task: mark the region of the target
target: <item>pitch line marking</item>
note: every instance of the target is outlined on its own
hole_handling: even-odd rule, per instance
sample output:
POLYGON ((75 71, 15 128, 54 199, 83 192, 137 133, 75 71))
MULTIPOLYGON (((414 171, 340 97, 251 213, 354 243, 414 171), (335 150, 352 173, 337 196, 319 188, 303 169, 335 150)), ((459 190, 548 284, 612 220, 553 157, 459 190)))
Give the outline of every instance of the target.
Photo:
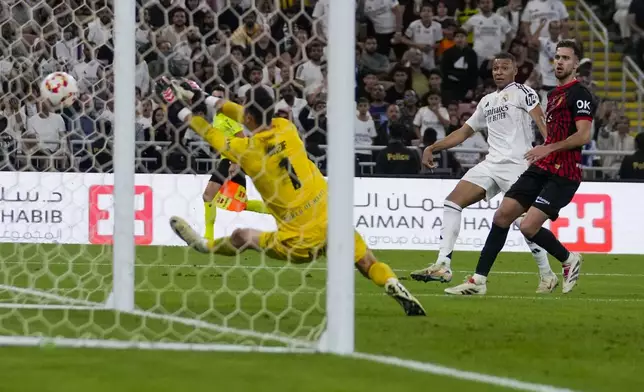
MULTIPOLYGON (((135 268, 177 268, 229 268, 252 269, 283 270, 310 271, 326 271, 327 267, 313 267, 293 268, 287 264, 284 266, 273 266, 259 265, 255 266, 249 265, 218 265, 214 264, 135 264, 135 268)), ((83 266, 107 266, 111 267, 113 263, 91 263, 83 262, 79 263, 73 262, 38 262, 31 261, 27 262, 4 262, 8 265, 12 264, 21 266, 26 264, 46 266, 49 265, 61 265, 68 266, 72 265, 83 266)), ((587 276, 606 277, 644 277, 644 274, 635 273, 631 274, 621 273, 593 273, 583 272, 579 275, 587 276)), ((493 271, 492 274, 503 275, 527 275, 538 276, 538 272, 520 271, 493 271)), ((415 270, 410 269, 399 269, 393 268, 394 272, 408 273, 415 270)), ((453 270, 454 273, 460 273, 471 274, 474 270, 453 270)))

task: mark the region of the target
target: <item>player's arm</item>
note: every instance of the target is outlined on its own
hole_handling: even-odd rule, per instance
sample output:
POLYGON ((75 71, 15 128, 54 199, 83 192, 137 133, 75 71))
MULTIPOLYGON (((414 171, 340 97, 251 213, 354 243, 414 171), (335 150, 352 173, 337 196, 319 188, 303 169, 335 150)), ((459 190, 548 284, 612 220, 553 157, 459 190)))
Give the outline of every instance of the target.
POLYGON ((538 128, 540 133, 545 141, 547 138, 547 128, 545 120, 545 116, 541 105, 536 105, 533 109, 529 111, 529 113, 532 119, 536 124, 538 128))
POLYGON ((448 149, 456 146, 462 143, 474 134, 475 131, 467 122, 461 127, 444 138, 429 146, 423 151, 422 164, 432 169, 435 165, 433 159, 433 153, 448 149))
POLYGON ((217 107, 218 104, 223 109, 226 105, 226 101, 212 96, 208 96, 197 87, 186 86, 186 91, 165 77, 157 82, 155 87, 158 97, 166 104, 166 108, 169 121, 175 125, 189 124, 190 128, 224 156, 234 162, 238 162, 246 151, 248 139, 235 137, 231 138, 227 136, 224 130, 214 127, 204 118, 200 116, 193 115, 191 110, 181 101, 180 97, 185 96, 189 92, 193 94, 192 99, 198 101, 205 97, 204 102, 211 107, 217 107), (219 101, 224 101, 221 105, 219 101))
POLYGON ((524 85, 519 85, 519 90, 520 92, 518 96, 519 101, 517 105, 528 113, 537 126, 545 141, 547 136, 547 129, 544 112, 541 106, 539 97, 533 89, 524 85))

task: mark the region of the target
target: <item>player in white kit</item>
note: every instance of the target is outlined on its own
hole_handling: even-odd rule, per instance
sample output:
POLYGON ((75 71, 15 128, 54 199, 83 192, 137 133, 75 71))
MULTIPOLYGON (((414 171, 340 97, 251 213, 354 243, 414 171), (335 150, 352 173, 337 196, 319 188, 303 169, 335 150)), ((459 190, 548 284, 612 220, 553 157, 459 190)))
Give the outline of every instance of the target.
MULTIPOLYGON (((501 53, 495 56, 492 73, 498 90, 483 97, 474 113, 461 128, 455 131, 445 138, 426 148, 423 154, 423 164, 430 168, 434 168, 433 154, 439 151, 455 147, 479 130, 487 128, 489 152, 485 159, 467 172, 444 202, 444 212, 440 246, 437 261, 426 268, 411 273, 412 279, 425 282, 432 281, 450 282, 452 278, 451 263, 453 250, 460 231, 462 209, 485 199, 489 200, 501 192, 505 193, 529 166, 523 155, 531 149, 534 138, 532 122, 536 123, 545 140, 547 130, 544 115, 536 92, 529 87, 514 82, 517 71, 515 58, 509 53, 501 53)), ((546 252, 540 247, 525 239, 539 268, 540 280, 537 293, 550 293, 555 289, 559 280, 550 267, 546 252)))

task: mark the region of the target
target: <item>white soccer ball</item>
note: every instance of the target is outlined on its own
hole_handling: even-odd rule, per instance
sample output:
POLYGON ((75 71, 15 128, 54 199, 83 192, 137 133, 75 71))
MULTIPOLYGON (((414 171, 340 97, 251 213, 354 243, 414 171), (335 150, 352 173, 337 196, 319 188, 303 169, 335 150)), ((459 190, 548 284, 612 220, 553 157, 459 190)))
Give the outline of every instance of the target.
POLYGON ((54 108, 59 107, 69 107, 74 103, 78 96, 79 91, 77 82, 72 76, 64 72, 55 72, 46 76, 41 82, 40 89, 41 97, 48 101, 54 108))

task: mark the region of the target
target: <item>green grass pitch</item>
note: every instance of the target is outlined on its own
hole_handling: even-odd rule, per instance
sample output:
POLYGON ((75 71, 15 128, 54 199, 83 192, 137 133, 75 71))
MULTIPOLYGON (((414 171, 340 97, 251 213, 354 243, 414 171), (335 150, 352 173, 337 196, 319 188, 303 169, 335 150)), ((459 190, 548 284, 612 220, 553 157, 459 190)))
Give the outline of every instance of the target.
MULTIPOLYGON (((644 256, 586 255, 579 284, 571 294, 534 295, 539 276, 529 254, 502 253, 493 269, 486 297, 446 297, 442 291, 447 285, 406 280, 409 272, 434 260, 435 252, 381 251, 376 254, 395 269, 408 288, 422 301, 430 316, 423 318, 406 318, 396 303, 384 295, 381 290, 356 273, 356 342, 358 351, 395 356, 524 381, 588 391, 614 391, 637 390, 644 388, 644 256)), ((461 390, 469 386, 481 391, 506 389, 367 362, 321 355, 261 354, 108 350, 0 347, 1 391, 288 391, 366 391, 461 390)), ((287 268, 279 261, 261 259, 258 254, 245 254, 239 259, 206 256, 180 248, 141 247, 137 249, 136 298, 138 308, 264 332, 280 332, 296 338, 315 338, 324 313, 325 261, 287 268)), ((161 320, 119 315, 104 311, 17 309, 0 308, 0 335, 38 335, 96 338, 130 339, 244 344, 258 340, 161 320)), ((0 247, 0 284, 21 287, 36 287, 71 298, 102 302, 111 288, 111 251, 110 247, 21 245, 5 244, 0 247)), ((458 283, 475 267, 477 252, 456 252, 453 264, 455 275, 452 284, 458 283)), ((0 290, 0 302, 37 303, 34 295, 0 290)))

